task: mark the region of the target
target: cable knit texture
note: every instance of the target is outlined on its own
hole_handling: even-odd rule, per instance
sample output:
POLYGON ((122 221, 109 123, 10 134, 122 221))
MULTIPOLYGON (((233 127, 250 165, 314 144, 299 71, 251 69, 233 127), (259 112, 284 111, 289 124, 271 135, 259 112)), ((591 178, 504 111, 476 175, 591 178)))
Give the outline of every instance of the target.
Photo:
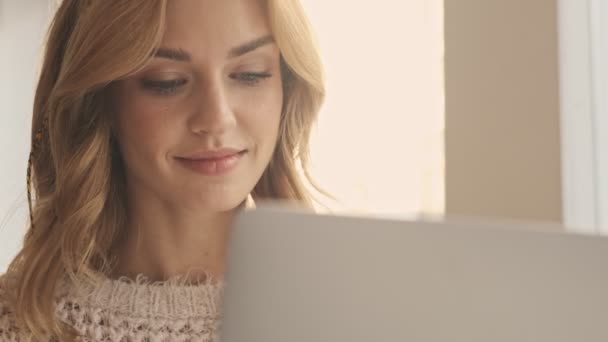
MULTIPOLYGON (((210 280, 191 285, 184 282, 184 277, 175 277, 163 282, 151 282, 141 275, 134 280, 123 278, 117 280, 101 277, 94 283, 84 283, 80 286, 75 286, 74 282, 66 280, 61 282, 57 292, 56 302, 56 315, 62 321, 75 328, 81 336, 78 341, 161 342, 199 341, 206 342, 217 341, 220 318, 220 302, 224 283, 210 280)), ((23 342, 33 340, 28 333, 17 328, 12 312, 7 303, 5 290, 0 286, 0 341, 23 342)))

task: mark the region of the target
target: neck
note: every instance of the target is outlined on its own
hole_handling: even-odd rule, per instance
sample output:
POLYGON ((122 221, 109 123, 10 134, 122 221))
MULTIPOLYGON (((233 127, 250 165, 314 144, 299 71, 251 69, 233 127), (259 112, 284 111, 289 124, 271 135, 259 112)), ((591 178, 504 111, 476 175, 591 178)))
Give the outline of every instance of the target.
POLYGON ((113 276, 126 276, 132 278, 141 273, 151 280, 162 281, 177 275, 187 274, 189 279, 199 279, 211 276, 216 279, 222 279, 224 272, 224 264, 227 241, 229 236, 229 230, 235 211, 210 213, 206 212, 181 210, 169 207, 160 201, 156 201, 150 196, 146 200, 134 201, 130 207, 130 218, 125 237, 117 249, 118 263, 113 276))

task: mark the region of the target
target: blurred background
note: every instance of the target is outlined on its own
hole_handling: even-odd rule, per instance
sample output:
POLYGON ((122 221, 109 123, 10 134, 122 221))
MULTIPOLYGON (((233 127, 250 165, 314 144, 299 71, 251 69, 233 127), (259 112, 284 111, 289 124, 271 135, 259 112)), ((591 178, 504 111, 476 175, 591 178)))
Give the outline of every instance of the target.
MULTIPOLYGON (((317 33, 327 76, 327 98, 312 140, 312 174, 320 186, 338 199, 327 203, 333 211, 377 215, 488 218, 552 223, 558 229, 593 234, 608 233, 608 177, 603 177, 608 166, 608 109, 604 94, 608 87, 608 68, 602 63, 608 56, 608 5, 600 0, 377 0, 373 2, 301 0, 317 33)), ((0 114, 0 274, 18 250, 27 220, 25 185, 26 162, 29 151, 31 108, 45 31, 57 0, 0 0, 0 76, 0 102, 4 106, 0 114)))

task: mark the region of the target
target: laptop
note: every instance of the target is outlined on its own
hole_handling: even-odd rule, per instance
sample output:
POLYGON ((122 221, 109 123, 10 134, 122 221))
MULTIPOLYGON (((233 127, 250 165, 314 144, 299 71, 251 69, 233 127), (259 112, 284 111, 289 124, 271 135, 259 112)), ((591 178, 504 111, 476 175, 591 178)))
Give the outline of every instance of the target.
POLYGON ((259 206, 256 210, 242 212, 236 219, 229 245, 223 302, 223 320, 220 338, 222 342, 366 342, 374 341, 459 342, 608 342, 608 238, 571 234, 518 223, 494 223, 438 222, 331 215, 319 215, 293 208, 259 206))

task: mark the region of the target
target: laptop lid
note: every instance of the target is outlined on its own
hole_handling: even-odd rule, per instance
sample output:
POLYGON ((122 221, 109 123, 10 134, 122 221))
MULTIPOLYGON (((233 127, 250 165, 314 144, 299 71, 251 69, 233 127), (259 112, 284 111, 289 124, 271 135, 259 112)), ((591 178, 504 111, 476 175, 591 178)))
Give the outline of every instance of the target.
POLYGON ((241 213, 235 223, 230 242, 223 307, 222 342, 347 342, 392 341, 509 342, 540 341, 563 342, 582 341, 591 342, 608 341, 608 240, 604 238, 543 231, 526 225, 404 221, 406 220, 317 215, 290 209, 260 207, 256 210, 241 213))

